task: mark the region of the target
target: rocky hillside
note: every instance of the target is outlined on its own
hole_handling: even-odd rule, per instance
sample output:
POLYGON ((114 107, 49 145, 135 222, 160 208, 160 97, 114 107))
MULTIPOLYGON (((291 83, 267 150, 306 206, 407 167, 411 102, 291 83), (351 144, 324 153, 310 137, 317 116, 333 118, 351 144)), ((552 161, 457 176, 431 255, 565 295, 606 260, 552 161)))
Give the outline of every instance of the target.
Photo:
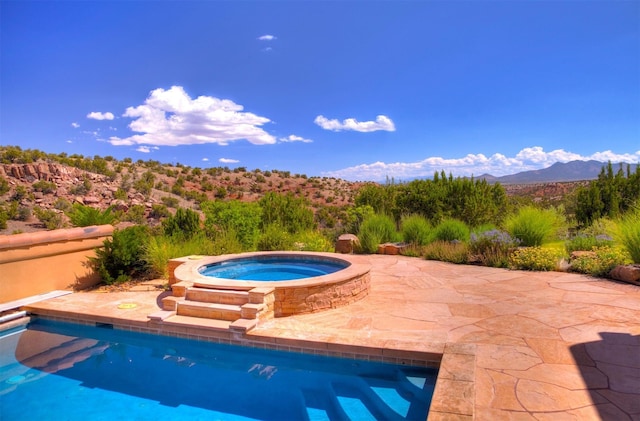
MULTIPOLYGON (((46 228, 33 214, 37 208, 60 215, 63 225, 66 221, 65 213, 75 202, 104 210, 110 206, 122 213, 123 219, 138 223, 145 221, 153 225, 158 222, 158 210, 172 212, 178 207, 198 209, 198 203, 204 200, 228 200, 257 201, 268 192, 288 193, 307 199, 316 212, 321 209, 335 215, 336 211, 352 204, 361 184, 334 178, 314 177, 275 170, 267 171, 220 167, 204 169, 162 164, 156 161, 133 161, 129 159, 119 161, 111 157, 87 157, 63 154, 55 155, 29 150, 24 151, 17 147, 0 147, 0 207, 12 204, 18 217, 9 218, 7 229, 0 229, 0 235, 23 231, 39 230, 46 228)), ((508 196, 550 204, 559 204, 578 187, 587 185, 588 181, 549 182, 514 184, 504 184, 508 196)))
MULTIPOLYGON (((204 200, 228 200, 257 201, 268 192, 291 193, 299 197, 306 197, 315 209, 328 206, 341 207, 352 203, 360 184, 333 178, 308 177, 283 171, 268 171, 220 168, 204 169, 164 165, 152 161, 132 163, 112 160, 101 166, 101 174, 50 160, 27 163, 0 164, 0 182, 5 181, 8 188, 4 194, 0 188, 0 204, 18 200, 20 208, 29 209, 36 207, 57 212, 63 215, 63 210, 75 202, 103 209, 110 207, 126 213, 133 207, 143 210, 145 219, 153 218, 152 211, 155 205, 167 207, 170 211, 178 206, 197 209, 197 203, 204 200)), ((24 231, 43 229, 32 215, 25 221, 12 221, 0 234, 9 234, 17 230, 24 231)))

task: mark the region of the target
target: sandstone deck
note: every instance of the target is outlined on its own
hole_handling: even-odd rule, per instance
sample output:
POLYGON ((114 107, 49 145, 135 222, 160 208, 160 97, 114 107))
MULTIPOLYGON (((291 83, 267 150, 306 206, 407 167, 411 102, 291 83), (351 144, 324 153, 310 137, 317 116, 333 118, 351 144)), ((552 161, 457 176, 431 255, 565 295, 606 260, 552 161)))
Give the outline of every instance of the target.
MULTIPOLYGON (((444 356, 429 420, 448 419, 471 419, 473 413, 476 420, 640 420, 640 287, 580 275, 555 272, 528 272, 450 264, 407 257, 373 255, 367 257, 372 266, 370 295, 362 300, 345 307, 309 314, 278 318, 264 322, 246 336, 294 347, 301 343, 326 343, 329 349, 339 350, 341 344, 373 349, 443 350, 444 356)), ((71 318, 90 317, 129 322, 133 326, 146 326, 148 314, 158 311, 159 292, 124 292, 120 293, 78 293, 31 305, 31 311, 44 314, 68 314, 71 318)))

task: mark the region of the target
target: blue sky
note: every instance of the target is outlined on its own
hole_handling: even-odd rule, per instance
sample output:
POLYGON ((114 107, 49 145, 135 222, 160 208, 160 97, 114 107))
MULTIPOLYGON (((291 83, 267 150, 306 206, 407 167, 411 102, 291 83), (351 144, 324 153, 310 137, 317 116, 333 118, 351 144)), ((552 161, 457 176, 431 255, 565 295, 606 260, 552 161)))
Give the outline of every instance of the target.
POLYGON ((42 2, 0 1, 0 143, 59 153, 124 157, 205 168, 219 166, 285 170, 311 176, 332 176, 353 180, 409 180, 443 170, 457 176, 484 174, 505 175, 577 159, 640 163, 640 1, 253 1, 130 1, 42 2))

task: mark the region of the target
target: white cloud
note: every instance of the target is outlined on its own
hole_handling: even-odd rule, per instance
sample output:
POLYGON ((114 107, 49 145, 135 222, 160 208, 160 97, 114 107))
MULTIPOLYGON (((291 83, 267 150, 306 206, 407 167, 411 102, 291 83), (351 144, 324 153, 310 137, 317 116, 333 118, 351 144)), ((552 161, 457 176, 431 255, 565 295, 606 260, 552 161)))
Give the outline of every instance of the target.
POLYGON ((240 162, 239 160, 226 158, 220 158, 219 161, 221 163, 231 164, 240 162))
POLYGON ((79 128, 80 126, 81 125, 76 122, 72 122, 71 125, 74 128, 79 128))
POLYGON ((202 158, 203 163, 204 162, 208 162, 209 160, 209 158, 208 158, 204 157, 206 158, 202 158))
POLYGON ((99 120, 112 120, 115 118, 113 113, 109 112, 104 113, 100 112, 90 112, 86 117, 90 119, 99 120))
POLYGON ((378 115, 375 121, 368 121, 360 122, 353 118, 347 118, 341 122, 336 119, 329 119, 319 114, 315 119, 314 122, 325 130, 338 131, 349 130, 361 132, 370 132, 382 130, 387 131, 395 131, 395 126, 392 120, 388 117, 384 115, 378 115))
POLYGON ((640 162, 640 150, 631 154, 616 154, 611 151, 597 152, 590 155, 582 155, 566 151, 561 149, 545 152, 542 147, 537 146, 523 149, 513 157, 508 157, 502 154, 497 153, 489 157, 482 154, 471 154, 458 158, 429 157, 420 161, 387 163, 378 161, 370 164, 363 164, 335 171, 323 173, 323 175, 351 180, 368 180, 379 181, 391 177, 401 181, 421 177, 431 177, 435 173, 443 170, 456 176, 479 176, 487 173, 496 176, 501 176, 525 171, 542 169, 548 167, 557 162, 567 162, 575 160, 591 160, 634 163, 640 162))
POLYGON ((277 39, 277 37, 273 35, 267 34, 266 34, 259 37, 258 36, 258 40, 265 41, 271 41, 277 39))
POLYGON ((287 137, 280 138, 279 141, 284 142, 296 142, 311 143, 314 142, 310 139, 303 138, 299 136, 295 135, 292 134, 287 137))
POLYGON ((147 146, 140 146, 135 150, 138 152, 146 153, 150 153, 151 151, 151 149, 147 146))
POLYGON ((243 106, 226 99, 204 96, 191 99, 181 86, 174 86, 167 90, 160 88, 152 91, 143 105, 128 108, 123 116, 135 119, 128 125, 131 130, 140 133, 126 138, 111 137, 109 142, 115 146, 140 144, 170 146, 214 143, 220 145, 226 145, 230 142, 244 139, 255 145, 276 144, 276 138, 259 127, 271 121, 267 118, 243 111, 243 106))

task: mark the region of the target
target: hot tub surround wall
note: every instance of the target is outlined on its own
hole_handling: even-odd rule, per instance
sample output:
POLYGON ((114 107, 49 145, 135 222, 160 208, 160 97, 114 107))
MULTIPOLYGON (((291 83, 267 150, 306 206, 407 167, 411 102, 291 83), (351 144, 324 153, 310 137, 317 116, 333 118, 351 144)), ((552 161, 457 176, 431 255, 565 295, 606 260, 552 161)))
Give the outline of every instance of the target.
POLYGON ((95 248, 102 246, 104 241, 112 235, 114 227, 110 225, 95 226, 28 233, 0 237, 0 303, 3 303, 56 290, 76 288, 85 288, 96 284, 101 280, 88 266, 88 257, 95 257, 95 248))
MULTIPOLYGON (((169 263, 170 284, 177 290, 184 283, 200 288, 224 289, 249 291, 254 288, 264 287, 274 289, 275 302, 273 304, 273 312, 275 317, 282 317, 295 314, 308 313, 334 308, 350 304, 367 296, 370 289, 370 265, 357 256, 353 255, 348 256, 332 253, 286 252, 258 252, 239 255, 232 255, 211 257, 195 256, 172 259, 169 263), (239 258, 255 257, 257 256, 291 256, 319 258, 345 261, 349 263, 346 268, 327 275, 297 280, 277 281, 243 281, 214 278, 205 276, 200 273, 200 267, 221 261, 239 258)), ((183 296, 178 291, 174 289, 174 295, 183 296)))

